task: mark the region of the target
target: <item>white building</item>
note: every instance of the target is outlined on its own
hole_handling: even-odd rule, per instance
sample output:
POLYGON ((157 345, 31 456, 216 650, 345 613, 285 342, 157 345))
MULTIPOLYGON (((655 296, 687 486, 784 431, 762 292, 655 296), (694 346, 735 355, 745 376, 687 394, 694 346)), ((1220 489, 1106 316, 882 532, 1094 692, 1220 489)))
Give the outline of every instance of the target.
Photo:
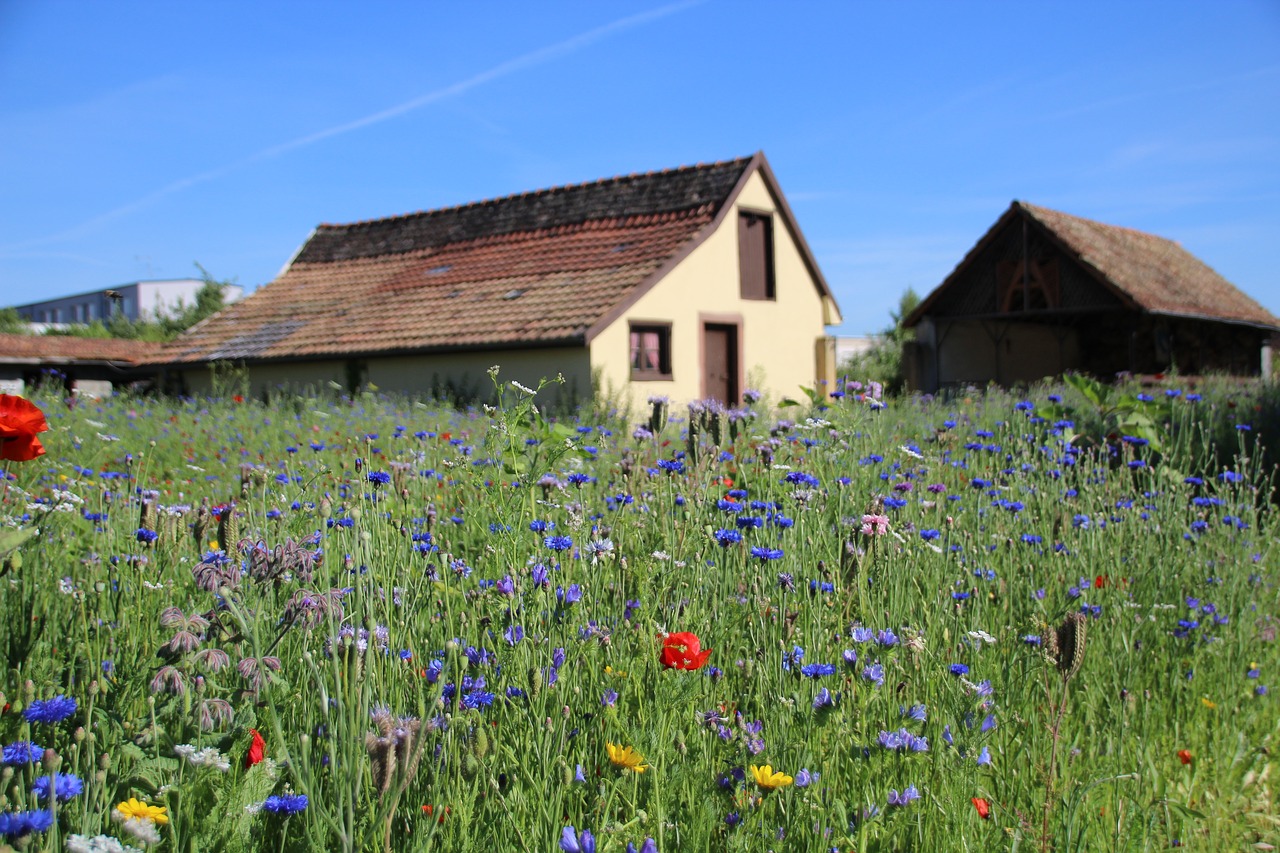
MULTIPOLYGON (((197 294, 204 284, 203 279, 140 281, 101 290, 60 297, 14 306, 20 316, 32 323, 57 325, 105 321, 118 314, 133 320, 172 316, 180 306, 189 306, 195 304, 197 294)), ((236 285, 224 285, 224 303, 229 304, 243 297, 243 287, 236 285)))

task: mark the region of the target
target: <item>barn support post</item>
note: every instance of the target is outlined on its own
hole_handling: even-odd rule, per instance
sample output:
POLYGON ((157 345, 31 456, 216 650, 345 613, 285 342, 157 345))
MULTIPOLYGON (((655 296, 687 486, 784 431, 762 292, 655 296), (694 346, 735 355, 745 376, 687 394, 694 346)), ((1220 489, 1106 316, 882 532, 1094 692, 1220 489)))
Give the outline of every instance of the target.
POLYGON ((983 321, 981 325, 984 331, 992 341, 995 355, 995 383, 1003 386, 1002 373, 1001 367, 1002 363, 1000 347, 1009 330, 1008 324, 994 324, 1000 329, 999 334, 993 334, 990 327, 987 322, 983 321))

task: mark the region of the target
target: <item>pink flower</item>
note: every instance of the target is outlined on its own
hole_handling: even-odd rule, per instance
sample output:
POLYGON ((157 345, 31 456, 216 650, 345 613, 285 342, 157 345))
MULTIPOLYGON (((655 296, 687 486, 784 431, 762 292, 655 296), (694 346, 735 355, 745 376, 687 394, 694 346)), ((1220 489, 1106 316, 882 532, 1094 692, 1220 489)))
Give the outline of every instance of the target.
POLYGON ((889 519, 886 515, 863 515, 861 521, 862 525, 861 530, 862 534, 868 536, 877 536, 882 535, 888 531, 889 519))

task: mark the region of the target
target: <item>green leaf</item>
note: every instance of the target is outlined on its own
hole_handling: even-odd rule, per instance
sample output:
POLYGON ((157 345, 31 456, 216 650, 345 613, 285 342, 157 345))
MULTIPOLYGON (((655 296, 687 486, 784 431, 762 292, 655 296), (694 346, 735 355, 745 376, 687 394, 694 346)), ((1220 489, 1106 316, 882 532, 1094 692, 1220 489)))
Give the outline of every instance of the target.
POLYGON ((1204 814, 1185 805, 1169 799, 1165 799, 1161 801, 1157 801, 1171 810, 1178 813, 1184 817, 1203 821, 1207 818, 1204 814))
POLYGON ((39 532, 37 528, 25 528, 21 529, 7 529, 0 532, 0 557, 3 557, 14 551, 39 532))
POLYGON ((180 767, 179 759, 166 757, 155 757, 141 760, 133 770, 132 781, 141 782, 153 790, 157 790, 169 782, 171 777, 180 767))

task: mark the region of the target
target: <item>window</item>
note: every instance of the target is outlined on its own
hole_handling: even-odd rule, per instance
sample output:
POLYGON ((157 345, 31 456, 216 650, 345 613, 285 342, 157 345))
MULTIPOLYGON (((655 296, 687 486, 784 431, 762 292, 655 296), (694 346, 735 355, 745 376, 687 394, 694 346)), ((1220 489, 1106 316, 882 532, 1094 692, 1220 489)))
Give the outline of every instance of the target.
POLYGON ((743 299, 758 300, 773 300, 775 296, 772 229, 772 218, 770 214, 745 211, 740 211, 738 225, 740 272, 740 294, 743 299))
POLYGON ((672 380, 671 353, 671 323, 633 323, 630 327, 630 372, 632 380, 672 380))

